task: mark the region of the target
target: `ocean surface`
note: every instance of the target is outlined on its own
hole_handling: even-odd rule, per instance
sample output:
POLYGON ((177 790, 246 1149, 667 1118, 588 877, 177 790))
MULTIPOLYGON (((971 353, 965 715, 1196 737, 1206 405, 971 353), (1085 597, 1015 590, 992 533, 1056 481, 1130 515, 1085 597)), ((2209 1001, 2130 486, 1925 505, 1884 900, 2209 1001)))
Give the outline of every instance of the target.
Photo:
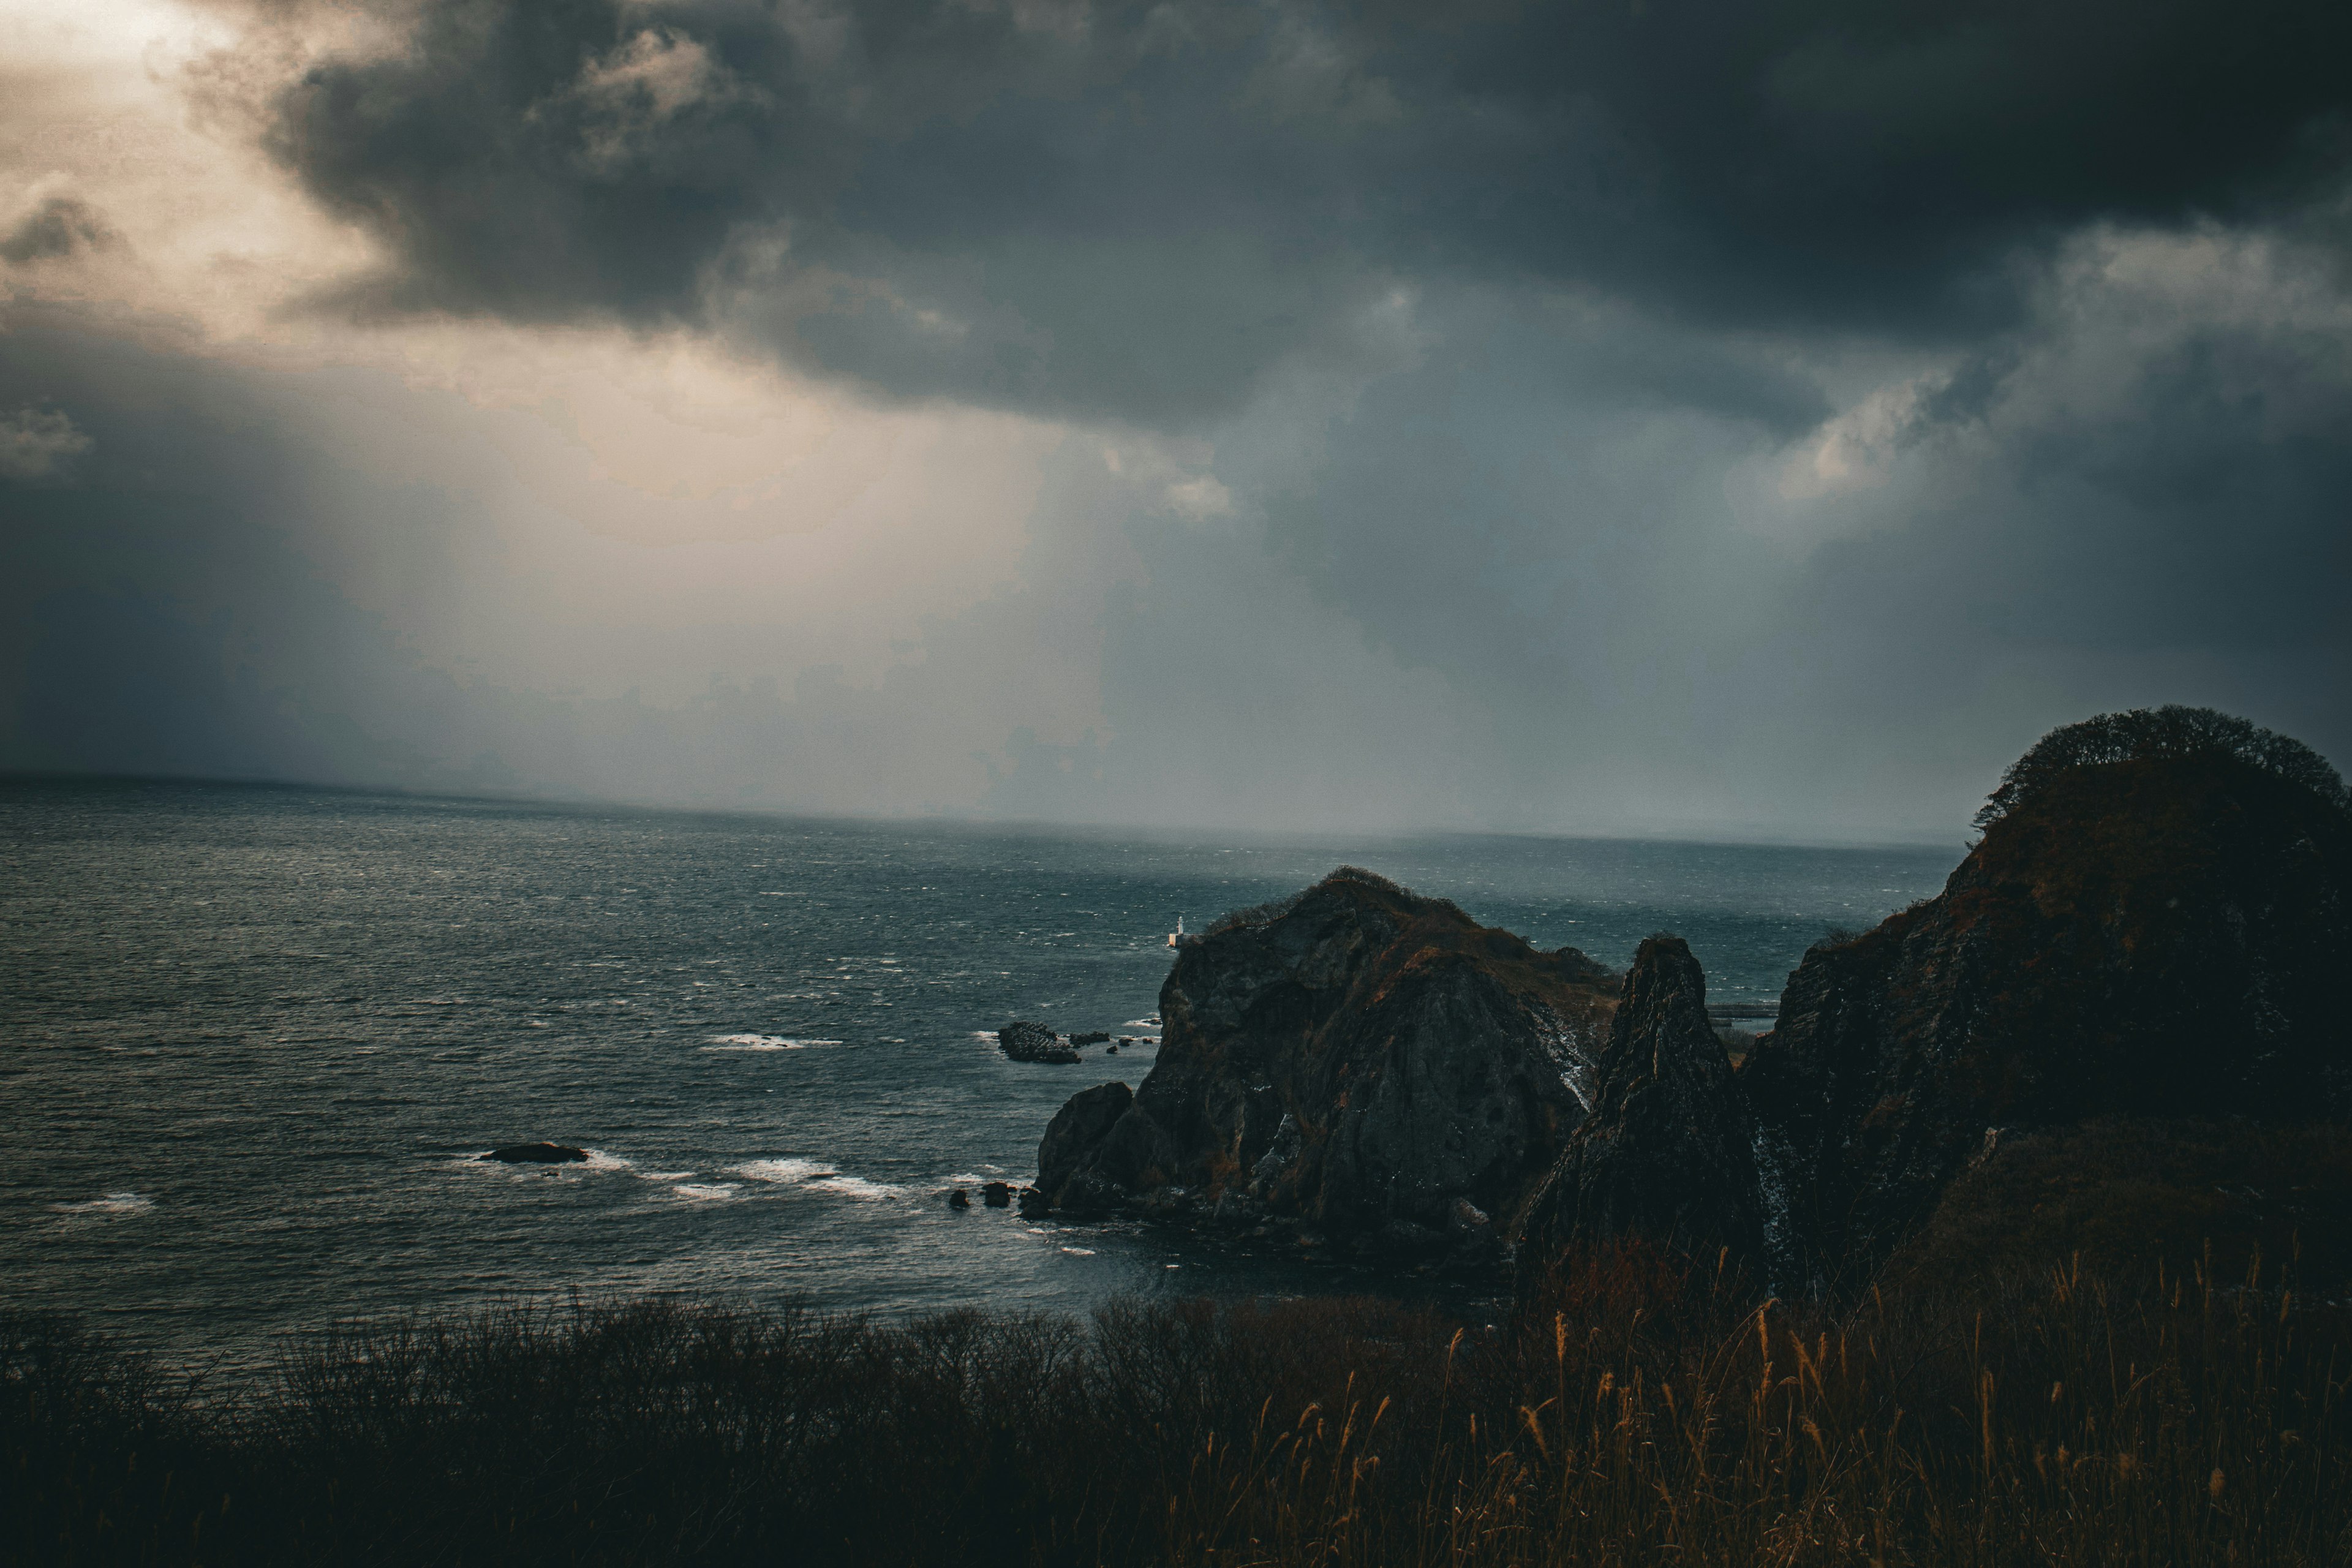
POLYGON ((1708 973, 1711 1001, 1772 1001, 1804 949, 1832 926, 1861 928, 1940 887, 1960 848, 1835 849, 1508 837, 1286 841, 645 811, 240 785, 6 782, 0 795, 0 1306, 65 1310, 184 1361, 256 1365, 285 1338, 354 1319, 464 1309, 522 1296, 650 1292, 898 1313, 962 1304, 1080 1310, 1115 1292, 1335 1291, 1379 1288, 1378 1277, 1237 1254, 1152 1226, 1035 1226, 1005 1211, 948 1209, 949 1186, 1028 1177, 1046 1120, 1076 1089, 1150 1070, 1150 1043, 1070 1067, 1010 1063, 988 1034, 1013 1017, 1150 1041, 1171 927, 1296 890, 1342 862, 1368 867, 1548 947, 1570 943, 1616 967, 1654 931, 1685 935, 1708 973), (592 1149, 586 1166, 506 1167, 476 1158, 491 1145, 542 1138, 592 1149))

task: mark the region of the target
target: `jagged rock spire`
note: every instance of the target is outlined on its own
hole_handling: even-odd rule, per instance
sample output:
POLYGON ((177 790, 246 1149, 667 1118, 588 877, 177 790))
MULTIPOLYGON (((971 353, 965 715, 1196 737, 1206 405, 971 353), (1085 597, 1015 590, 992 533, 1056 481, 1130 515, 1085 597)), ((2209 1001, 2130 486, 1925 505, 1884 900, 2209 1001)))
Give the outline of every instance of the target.
POLYGON ((1662 934, 1644 941, 1629 973, 1608 1043, 1598 1064, 1592 1115, 1575 1132, 1524 1227, 1525 1247, 1531 1258, 1554 1258, 1565 1249, 1633 1233, 1710 1260, 1726 1247, 1743 1263, 1761 1260, 1762 1222, 1751 1122, 1739 1086, 1705 1011, 1705 979, 1698 964, 1681 938, 1662 934))

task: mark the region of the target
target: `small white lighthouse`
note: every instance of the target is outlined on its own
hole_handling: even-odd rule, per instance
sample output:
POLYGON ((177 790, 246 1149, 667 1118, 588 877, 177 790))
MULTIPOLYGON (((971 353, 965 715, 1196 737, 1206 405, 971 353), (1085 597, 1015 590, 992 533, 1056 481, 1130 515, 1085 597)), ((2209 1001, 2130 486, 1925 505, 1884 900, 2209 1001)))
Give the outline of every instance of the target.
POLYGON ((1176 930, 1168 935, 1166 944, 1170 949, 1180 948, 1185 936, 1183 916, 1180 912, 1176 930))

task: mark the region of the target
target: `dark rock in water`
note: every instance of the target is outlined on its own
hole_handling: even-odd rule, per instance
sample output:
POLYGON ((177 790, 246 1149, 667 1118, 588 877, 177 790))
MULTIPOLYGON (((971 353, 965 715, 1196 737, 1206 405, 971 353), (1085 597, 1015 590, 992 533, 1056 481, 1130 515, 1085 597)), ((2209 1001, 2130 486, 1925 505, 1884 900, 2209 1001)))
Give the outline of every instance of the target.
POLYGON ((986 1206, 993 1208, 1003 1208, 1010 1205, 1012 1199, 1012 1190, 1008 1183, 993 1181, 982 1184, 982 1190, 983 1202, 986 1206))
POLYGON ((1023 1218, 1038 1218, 1045 1216, 1052 1209, 1052 1201, 1045 1194, 1033 1187, 1024 1187, 1015 1195, 1019 1213, 1023 1218))
POLYGON ((1066 1179, 1053 1197, 1053 1210, 1069 1218, 1095 1218, 1123 1210, 1130 1194, 1128 1190, 1091 1169, 1082 1170, 1066 1179))
POLYGON ((1075 1094, 1052 1119, 1040 1143, 1038 1152, 1038 1187, 1048 1194, 1056 1192, 1133 1105, 1133 1093, 1125 1083, 1113 1081, 1075 1094))
POLYGON ((1111 1037, 1106 1032, 1097 1031, 1085 1034, 1075 1034, 1067 1037, 1068 1044, 1075 1047, 1096 1044, 1102 1044, 1110 1040, 1111 1037))
POLYGON ((1578 1130, 1526 1219, 1523 1243, 1538 1258, 1553 1257, 1568 1247, 1635 1233, 1710 1259, 1727 1247, 1745 1262, 1761 1259, 1763 1237, 1752 1124, 1724 1047, 1709 1024, 1701 969, 1680 937, 1659 935, 1643 942, 1631 969, 1597 1072, 1598 1090, 1591 1114, 1578 1130))
POLYGON ((1425 1257, 1444 1250, 1448 1238, 1440 1230, 1408 1220, 1391 1220, 1370 1238, 1371 1245, 1364 1249, 1372 1253, 1383 1252, 1406 1257, 1425 1257))
POLYGON ((1150 1194, 1172 1185, 1222 1218, 1285 1216, 1336 1233, 1376 1233, 1397 1220, 1441 1232, 1457 1198, 1487 1214, 1516 1215, 1584 1112, 1581 1097, 1615 997, 1614 978, 1572 949, 1543 953, 1510 933, 1481 927, 1448 902, 1420 898, 1370 874, 1344 868, 1291 900, 1223 920, 1180 950, 1160 999, 1165 1025, 1155 1066, 1128 1106, 1101 1088, 1072 1100, 1040 1144, 1039 1185, 1062 1207, 1146 1206, 1150 1194))
POLYGON ((968 1210, 971 1206, 971 1198, 968 1189, 959 1187, 950 1191, 947 1198, 947 1205, 952 1209, 968 1210))
POLYGON ((1082 1060, 1077 1052, 1062 1042, 1059 1037, 1043 1026, 1024 1021, 1015 1021, 998 1032, 999 1047, 1013 1060, 1026 1063, 1075 1064, 1082 1060))
MULTIPOLYGON (((2106 1118, 2241 1118, 2267 1126, 2345 1117, 2352 1109, 2352 1051, 2340 999, 2352 941, 2352 812, 2332 769, 2295 743, 2213 713, 2167 710, 2105 717, 2052 733, 2013 768, 1981 822, 1987 830, 1937 895, 1862 933, 1818 943, 1790 977, 1773 1031, 1759 1038, 1735 1076, 1722 1071, 1667 984, 1663 1005, 1622 1010, 1592 1123, 1570 1146, 1523 1239, 1522 1268, 1581 1237, 1620 1227, 1744 1246, 1754 1194, 1763 1279, 1785 1292, 1859 1280, 1914 1233, 1969 1163, 2024 1135, 2106 1118), (1653 1061, 1647 1110, 1631 1090, 1641 1076, 1619 1058, 1619 1043, 1653 1061)), ((1646 973, 1670 980, 1647 949, 1627 994, 1646 973)))
POLYGON ((1244 1226, 1255 1225, 1265 1217, 1265 1205, 1257 1199, 1241 1191, 1229 1189, 1217 1197, 1211 1215, 1221 1225, 1244 1226))
POLYGON ((554 1163, 585 1162, 590 1157, 584 1150, 547 1142, 500 1146, 478 1157, 481 1161, 493 1161, 509 1163, 554 1163))

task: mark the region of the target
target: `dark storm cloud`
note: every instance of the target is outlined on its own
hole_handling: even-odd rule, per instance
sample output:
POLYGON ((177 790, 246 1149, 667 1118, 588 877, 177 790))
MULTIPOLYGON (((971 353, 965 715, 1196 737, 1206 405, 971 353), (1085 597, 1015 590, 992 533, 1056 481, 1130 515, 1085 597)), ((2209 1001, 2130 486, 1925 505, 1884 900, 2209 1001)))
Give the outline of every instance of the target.
POLYGON ((2343 172, 2352 10, 2316 4, 1657 4, 1327 7, 1190 4, 986 5, 906 0, 823 7, 458 0, 427 9, 408 51, 320 64, 276 104, 272 146, 314 193, 384 239, 394 267, 354 304, 489 311, 520 319, 714 319, 806 364, 897 393, 1169 423, 1236 405, 1286 357, 1353 353, 1355 321, 1399 279, 1459 277, 1593 284, 1665 313, 1722 325, 1936 335, 2001 325, 2019 309, 2019 261, 2087 221, 2255 220, 2290 211, 2343 172))
POLYGON ((68 195, 51 195, 0 235, 0 260, 16 265, 66 258, 118 244, 119 237, 96 207, 68 195))

